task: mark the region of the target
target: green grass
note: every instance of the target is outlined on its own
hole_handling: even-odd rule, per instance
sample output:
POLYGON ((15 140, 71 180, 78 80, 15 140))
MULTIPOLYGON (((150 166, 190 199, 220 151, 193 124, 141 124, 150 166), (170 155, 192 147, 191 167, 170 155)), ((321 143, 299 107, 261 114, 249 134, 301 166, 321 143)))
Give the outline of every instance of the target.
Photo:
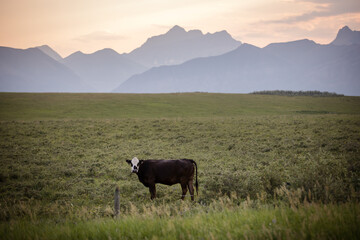
POLYGON ((360 110, 360 99, 357 97, 340 97, 336 98, 328 97, 292 97, 234 94, 187 93, 171 94, 60 94, 0 93, 0 120, 14 120, 77 119, 108 119, 131 118, 159 118, 188 117, 229 117, 246 115, 269 114, 273 115, 301 113, 303 111, 323 112, 345 114, 359 114, 360 110))
POLYGON ((99 219, 87 221, 67 221, 63 223, 43 222, 29 223, 28 221, 12 223, 8 226, 0 225, 0 233, 11 239, 110 239, 356 239, 360 237, 359 219, 360 209, 358 204, 324 205, 305 205, 295 209, 287 207, 277 208, 262 207, 256 208, 227 206, 223 203, 224 209, 220 211, 211 207, 203 208, 195 213, 190 206, 178 206, 184 213, 173 216, 159 216, 158 212, 150 210, 146 213, 121 216, 115 219, 99 219))
POLYGON ((7 239, 28 238, 33 239, 110 238, 136 239, 140 238, 191 239, 253 238, 257 239, 272 238, 357 239, 359 234, 355 227, 359 225, 360 171, 360 97, 290 97, 232 94, 207 94, 203 93, 138 95, 126 94, 28 94, 0 93, 0 237, 7 239), (150 201, 148 191, 131 172, 125 160, 136 156, 141 159, 180 158, 193 158, 199 165, 199 193, 193 205, 187 197, 184 203, 179 200, 181 192, 180 186, 157 186, 158 200, 150 201), (120 187, 121 201, 121 218, 112 220, 113 196, 116 185, 120 187), (268 225, 276 216, 276 227, 268 225))

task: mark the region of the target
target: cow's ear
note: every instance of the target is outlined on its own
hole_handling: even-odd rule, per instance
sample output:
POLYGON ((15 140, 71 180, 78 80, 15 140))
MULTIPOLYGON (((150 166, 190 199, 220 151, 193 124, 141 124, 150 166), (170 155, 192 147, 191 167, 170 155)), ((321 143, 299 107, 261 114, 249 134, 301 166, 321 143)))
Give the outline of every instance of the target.
POLYGON ((139 163, 139 167, 142 163, 143 165, 144 160, 140 160, 139 163))
POLYGON ((131 160, 127 160, 125 161, 129 164, 131 164, 131 160))

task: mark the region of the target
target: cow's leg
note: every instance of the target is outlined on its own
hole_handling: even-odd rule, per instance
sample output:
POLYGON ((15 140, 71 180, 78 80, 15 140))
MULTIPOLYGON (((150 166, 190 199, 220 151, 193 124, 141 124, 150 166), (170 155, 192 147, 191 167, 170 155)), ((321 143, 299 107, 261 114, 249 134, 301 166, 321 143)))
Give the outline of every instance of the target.
POLYGON ((189 192, 191 197, 191 200, 194 201, 194 193, 193 180, 190 180, 188 183, 189 192))
POLYGON ((181 182, 182 194, 181 200, 182 199, 183 201, 187 192, 187 185, 182 183, 181 182))
POLYGON ((151 195, 151 199, 157 198, 156 197, 156 189, 155 184, 151 184, 149 187, 149 190, 151 195))

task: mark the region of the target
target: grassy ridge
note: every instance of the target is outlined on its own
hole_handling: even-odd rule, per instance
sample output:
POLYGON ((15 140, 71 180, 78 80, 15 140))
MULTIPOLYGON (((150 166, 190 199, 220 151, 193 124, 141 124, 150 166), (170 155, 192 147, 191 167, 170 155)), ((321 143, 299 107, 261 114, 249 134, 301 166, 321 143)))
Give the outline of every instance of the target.
POLYGON ((310 97, 292 97, 234 94, 187 93, 175 94, 47 94, 11 93, 0 93, 0 120, 24 120, 57 119, 105 119, 128 118, 207 117, 223 117, 260 114, 284 114, 305 113, 333 113, 358 114, 360 111, 360 98, 356 97, 342 97, 336 98, 326 97, 322 98, 310 97))
POLYGON ((277 238, 351 238, 356 239, 360 233, 354 229, 359 224, 360 161, 360 98, 352 97, 325 98, 268 96, 225 94, 158 94, 150 95, 112 94, 18 94, 0 93, 0 233, 5 239, 28 238, 121 238, 136 239, 140 237, 178 239, 207 238, 263 238, 267 236, 277 238), (135 156, 141 159, 180 158, 192 158, 198 163, 200 190, 194 204, 179 201, 181 191, 179 186, 157 186, 159 199, 150 202, 148 191, 131 172, 125 160, 135 156), (113 195, 116 184, 120 187, 121 199, 121 219, 112 220, 113 195), (275 228, 267 226, 275 217, 277 223, 275 228), (143 224, 144 229, 137 229, 135 223, 143 224), (249 198, 255 200, 250 205, 249 198))

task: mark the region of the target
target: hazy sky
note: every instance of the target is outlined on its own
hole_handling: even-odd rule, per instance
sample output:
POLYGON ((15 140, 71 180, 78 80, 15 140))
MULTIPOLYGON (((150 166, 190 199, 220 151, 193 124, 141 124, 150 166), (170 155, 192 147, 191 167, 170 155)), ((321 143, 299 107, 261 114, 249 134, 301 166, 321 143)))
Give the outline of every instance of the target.
POLYGON ((25 48, 47 44, 64 57, 78 50, 88 53, 105 48, 112 48, 120 53, 129 52, 144 43, 148 37, 165 33, 170 28, 175 25, 183 26, 186 30, 199 29, 204 33, 227 30, 235 39, 261 47, 273 42, 287 41, 307 38, 323 44, 328 43, 334 39, 339 28, 346 25, 355 30, 360 30, 360 0, 100 0, 0 0, 0 46, 5 46, 19 48, 25 48))

